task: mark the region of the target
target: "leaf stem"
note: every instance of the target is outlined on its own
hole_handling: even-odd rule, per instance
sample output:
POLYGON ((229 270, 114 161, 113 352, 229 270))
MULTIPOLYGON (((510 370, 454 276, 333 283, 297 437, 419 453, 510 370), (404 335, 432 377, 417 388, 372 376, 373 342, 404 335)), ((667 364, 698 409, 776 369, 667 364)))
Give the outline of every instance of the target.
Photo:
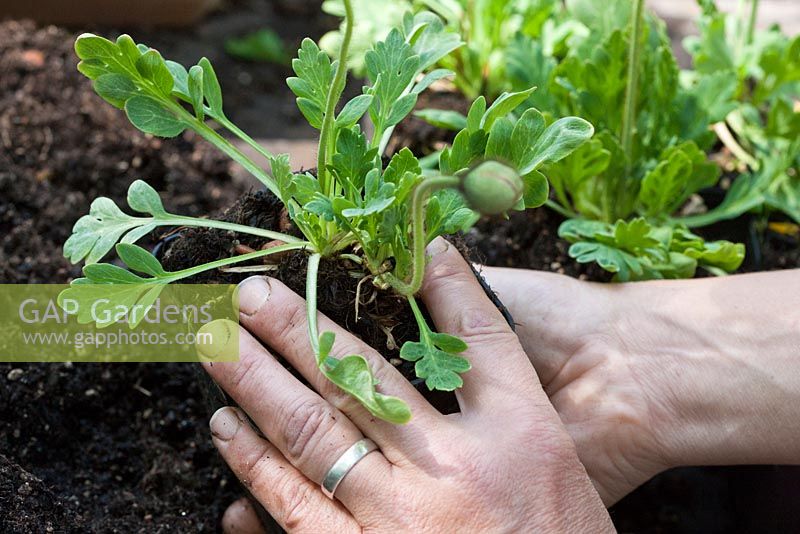
POLYGON ((641 51, 640 45, 643 23, 643 6, 644 0, 636 0, 632 14, 629 49, 628 66, 628 74, 621 132, 620 137, 623 150, 627 157, 626 168, 626 176, 630 174, 630 169, 632 158, 633 131, 635 127, 636 117, 636 102, 638 94, 639 68, 641 51))
MULTIPOLYGON (((226 116, 218 117, 214 116, 214 119, 251 147, 262 156, 267 159, 271 159, 275 156, 269 152, 262 146, 252 138, 233 123, 226 116)), ((210 115, 210 109, 206 108, 205 115, 210 115)))
POLYGON ((550 199, 548 199, 545 204, 549 208, 555 211, 565 217, 570 218, 577 218, 579 215, 575 212, 550 199))
POLYGON ((312 247, 310 243, 300 242, 302 243, 292 243, 250 253, 217 260, 209 263, 170 273, 167 276, 156 279, 161 283, 171 283, 204 272, 214 269, 234 264, 261 258, 266 257, 270 255, 293 250, 299 250, 312 247))
POLYGON ((746 34, 746 39, 745 44, 749 45, 753 43, 755 32, 755 28, 757 21, 759 6, 759 0, 751 0, 751 8, 746 34))
POLYGON ((330 195, 332 193, 331 186, 327 181, 328 148, 336 139, 331 139, 335 125, 334 117, 336 105, 341 97, 345 87, 347 71, 347 60, 354 27, 352 0, 344 0, 345 16, 345 32, 341 46, 335 75, 327 96, 325 113, 321 130, 318 151, 317 177, 323 192, 330 195))
POLYGON ((199 120, 192 114, 187 111, 180 105, 170 100, 165 100, 164 102, 172 112, 176 114, 187 126, 196 132, 217 148, 243 167, 260 181, 274 194, 279 197, 279 190, 273 178, 265 171, 231 143, 215 131, 204 122, 199 120))
POLYGON ((306 300, 308 329, 309 341, 315 355, 318 360, 320 355, 318 324, 317 321, 317 298, 318 276, 319 268, 321 257, 320 253, 314 253, 309 257, 307 269, 306 288, 306 300))
POLYGON ((429 195, 434 191, 441 189, 458 186, 461 180, 457 177, 440 175, 427 178, 416 186, 412 200, 411 212, 412 224, 412 255, 413 269, 411 281, 407 283, 390 274, 386 279, 395 290, 406 297, 413 297, 421 288, 424 276, 425 264, 425 248, 427 244, 427 237, 425 229, 425 203, 429 195))
POLYGON ((187 217, 177 217, 163 220, 155 219, 152 221, 162 226, 183 226, 212 228, 232 231, 282 241, 286 243, 309 243, 299 238, 278 232, 217 220, 187 217))
POLYGON ((421 338, 421 341, 427 345, 430 345, 431 330, 427 323, 427 322, 418 305, 414 296, 407 296, 407 299, 411 308, 417 323, 421 338))

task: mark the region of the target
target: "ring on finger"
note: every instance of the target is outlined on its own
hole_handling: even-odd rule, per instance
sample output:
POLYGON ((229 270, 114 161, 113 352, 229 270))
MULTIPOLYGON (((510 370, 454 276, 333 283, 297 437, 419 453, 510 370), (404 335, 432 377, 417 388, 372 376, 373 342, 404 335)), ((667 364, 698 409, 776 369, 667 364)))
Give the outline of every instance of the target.
POLYGON ((375 442, 367 438, 358 441, 349 448, 339 457, 326 474, 322 482, 321 487, 324 494, 328 497, 332 499, 337 488, 344 478, 353 468, 357 463, 370 453, 379 449, 375 442))

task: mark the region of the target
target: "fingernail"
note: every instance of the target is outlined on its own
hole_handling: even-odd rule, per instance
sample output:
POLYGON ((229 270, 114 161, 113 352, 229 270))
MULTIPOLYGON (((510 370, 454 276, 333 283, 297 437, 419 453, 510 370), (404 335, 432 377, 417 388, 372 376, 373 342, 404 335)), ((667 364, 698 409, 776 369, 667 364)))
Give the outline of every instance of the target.
POLYGON ((218 439, 226 442, 231 440, 235 436, 243 422, 236 409, 228 406, 216 411, 209 422, 211 434, 218 439))
POLYGON ((432 257, 444 252, 448 250, 450 246, 449 242, 442 237, 438 237, 428 245, 427 250, 428 256, 432 257))
POLYGON ((239 358, 238 341, 239 326, 231 320, 220 319, 213 321, 202 326, 197 332, 195 345, 198 355, 201 359, 217 361, 235 361, 239 358))
POLYGON ((264 277, 257 276, 248 278, 239 284, 238 288, 239 312, 247 316, 254 316, 264 306, 269 299, 271 290, 269 283, 264 277))

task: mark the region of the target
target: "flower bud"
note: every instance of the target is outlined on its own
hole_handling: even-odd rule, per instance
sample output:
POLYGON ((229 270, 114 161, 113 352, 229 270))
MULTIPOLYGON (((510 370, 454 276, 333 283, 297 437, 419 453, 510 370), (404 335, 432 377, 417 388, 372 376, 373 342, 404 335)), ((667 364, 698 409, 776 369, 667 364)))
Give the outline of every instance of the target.
POLYGON ((490 160, 480 163, 463 176, 461 184, 461 191, 471 208, 485 215, 498 215, 507 212, 515 207, 523 196, 524 188, 524 183, 517 170, 497 161, 490 160))

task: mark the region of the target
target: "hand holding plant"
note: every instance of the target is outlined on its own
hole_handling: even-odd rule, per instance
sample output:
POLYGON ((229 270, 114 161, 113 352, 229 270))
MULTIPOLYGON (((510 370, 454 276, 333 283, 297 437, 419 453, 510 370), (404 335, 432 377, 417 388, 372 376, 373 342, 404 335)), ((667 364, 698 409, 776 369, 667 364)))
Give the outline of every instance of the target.
POLYGON ((385 164, 382 157, 394 127, 411 112, 420 93, 452 72, 432 66, 461 45, 458 36, 446 30, 440 19, 431 13, 409 14, 364 56, 368 82, 360 95, 340 105, 348 71, 347 60, 355 19, 350 0, 345 0, 345 31, 338 61, 333 62, 313 41, 305 39, 292 66, 296 75, 287 81, 302 114, 320 133, 316 173, 293 173, 288 155, 270 155, 225 117, 220 83, 206 58, 188 70, 124 35, 114 42, 86 33, 76 43, 80 71, 92 79, 98 95, 125 111, 133 124, 147 133, 171 138, 191 128, 253 174, 283 203, 301 238, 271 230, 180 216, 166 212, 156 191, 142 181, 133 182, 127 204, 142 216, 129 216, 108 199, 96 199, 88 215, 79 220, 63 250, 74 263, 86 259, 85 276, 64 293, 79 302, 92 285, 123 285, 131 289, 114 292, 120 304, 150 308, 166 284, 187 279, 199 273, 302 249, 309 254, 306 285, 308 334, 316 364, 327 378, 360 401, 377 417, 397 423, 407 423, 412 415, 404 401, 380 393, 370 367, 361 355, 333 358, 334 333, 319 331, 317 323, 317 290, 320 261, 346 261, 358 264, 362 281, 406 298, 416 320, 421 338, 404 346, 399 356, 415 363, 417 375, 432 389, 451 391, 463 385, 461 374, 470 369, 462 339, 432 331, 414 298, 422 285, 426 259, 424 249, 434 238, 469 228, 481 214, 494 215, 544 204, 548 193, 547 180, 538 169, 561 160, 592 136, 593 128, 585 121, 571 116, 549 125, 534 108, 517 117, 513 112, 535 89, 501 95, 490 107, 482 97, 476 100, 452 149, 443 154, 439 171, 424 173, 417 158, 407 149, 391 156, 385 164), (135 242, 162 226, 209 227, 258 236, 281 243, 277 246, 171 272, 135 242), (212 119, 268 159, 269 169, 261 168, 209 125, 212 119), (113 264, 97 264, 114 247, 131 272, 113 264), (368 138, 359 123, 368 115, 372 133, 368 138))
POLYGON ((320 324, 336 334, 340 344, 334 354, 359 353, 366 357, 386 392, 407 400, 416 417, 407 425, 392 425, 375 419, 368 411, 330 384, 308 357, 302 300, 276 280, 250 279, 243 283, 242 323, 253 335, 242 329, 242 361, 210 365, 206 369, 265 433, 259 437, 239 411, 223 407, 210 421, 214 442, 226 461, 283 528, 292 531, 327 532, 361 532, 366 530, 423 532, 443 526, 447 529, 521 531, 541 530, 613 532, 610 519, 577 458, 573 445, 542 390, 535 373, 509 326, 487 297, 459 252, 440 239, 434 242, 421 296, 431 311, 436 326, 466 341, 472 366, 459 397, 461 414, 443 417, 379 354, 321 315, 320 324), (365 436, 371 438, 381 449, 364 457, 345 477, 331 501, 318 487, 327 470, 346 449, 365 436), (278 362, 277 356, 288 360, 317 392, 302 384, 278 362), (497 366, 497 356, 503 354, 503 366, 497 366), (259 340, 275 350, 268 353, 259 340))

